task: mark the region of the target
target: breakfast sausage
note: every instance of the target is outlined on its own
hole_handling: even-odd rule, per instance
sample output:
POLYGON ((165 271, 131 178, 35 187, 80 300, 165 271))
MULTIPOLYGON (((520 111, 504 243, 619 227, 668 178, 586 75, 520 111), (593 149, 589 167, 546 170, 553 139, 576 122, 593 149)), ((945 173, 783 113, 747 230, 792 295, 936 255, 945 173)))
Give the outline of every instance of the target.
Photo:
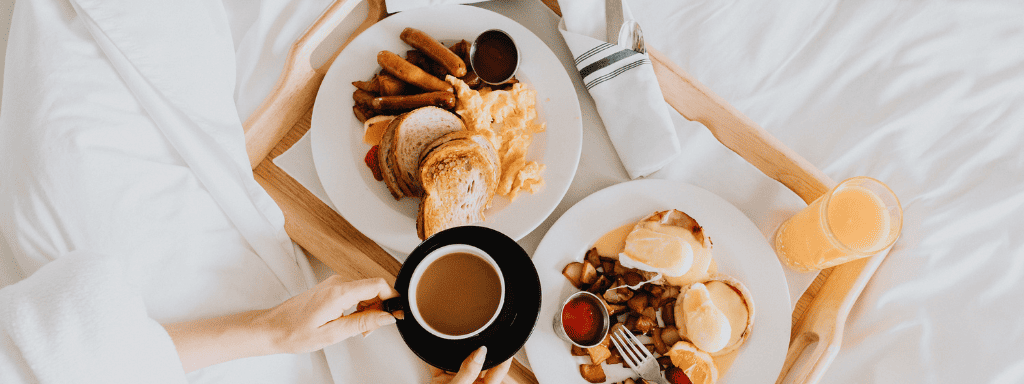
POLYGON ((451 74, 456 77, 460 77, 466 74, 466 64, 461 58, 432 37, 417 29, 406 27, 400 35, 401 40, 421 51, 429 57, 442 65, 451 74))
POLYGON ((456 101, 456 97, 453 92, 443 91, 430 92, 415 95, 395 96, 383 96, 373 98, 370 105, 374 110, 403 110, 414 109, 426 106, 434 106, 446 109, 454 108, 456 101))
POLYGON ((406 94, 408 89, 407 83, 404 82, 390 75, 382 74, 376 77, 379 89, 379 93, 383 96, 393 96, 406 94))
POLYGON ((385 71, 406 82, 428 91, 453 91, 452 85, 427 73, 394 53, 383 49, 377 56, 377 61, 385 71))

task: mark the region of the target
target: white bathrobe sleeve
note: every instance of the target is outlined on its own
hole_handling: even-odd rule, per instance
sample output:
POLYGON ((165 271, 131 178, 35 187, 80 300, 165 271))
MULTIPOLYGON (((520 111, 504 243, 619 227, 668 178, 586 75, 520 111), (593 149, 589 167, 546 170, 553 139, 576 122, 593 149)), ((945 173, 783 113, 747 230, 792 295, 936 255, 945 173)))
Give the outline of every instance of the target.
POLYGON ((77 251, 65 255, 43 267, 25 280, 0 290, 0 383, 185 383, 185 375, 171 338, 160 324, 148 317, 141 295, 125 279, 123 265, 115 258, 89 252, 77 251))
MULTIPOLYGON (((6 55, 0 122, 0 231, 10 245, 11 258, 28 278, 76 250, 87 250, 117 259, 124 270, 123 277, 145 304, 145 315, 161 324, 215 317, 251 310, 270 308, 307 289, 309 264, 285 234, 283 213, 254 179, 249 166, 242 125, 234 102, 235 63, 228 17, 221 2, 188 1, 76 0, 20 0, 15 4, 6 55)), ((233 360, 188 373, 191 383, 314 383, 311 354, 278 354, 233 360)), ((70 346, 60 350, 68 356, 81 352, 82 364, 92 366, 91 359, 103 359, 88 339, 55 338, 70 346)), ((62 336, 65 323, 49 324, 48 333, 62 336)), ((30 344, 17 344, 8 336, 3 345, 19 345, 19 359, 30 344)), ((26 297, 27 287, 9 297, 26 297)), ((34 324, 16 313, 19 324, 34 324)), ((124 380, 148 384, 152 380, 124 380)), ((77 292, 90 292, 90 284, 77 292)))

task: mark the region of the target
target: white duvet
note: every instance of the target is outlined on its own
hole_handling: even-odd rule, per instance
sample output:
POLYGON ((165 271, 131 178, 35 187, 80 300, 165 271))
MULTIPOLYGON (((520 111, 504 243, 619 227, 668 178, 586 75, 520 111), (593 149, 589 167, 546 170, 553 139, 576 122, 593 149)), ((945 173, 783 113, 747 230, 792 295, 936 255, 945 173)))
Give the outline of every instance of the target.
MULTIPOLYGON (((0 123, 0 225, 11 248, 11 256, 26 277, 27 286, 71 289, 79 296, 102 295, 104 291, 69 284, 76 282, 36 274, 44 265, 65 271, 69 253, 84 252, 110 258, 124 270, 122 286, 134 288, 141 301, 125 302, 124 311, 143 311, 155 324, 191 320, 274 306, 312 285, 308 262, 285 235, 281 211, 252 178, 235 101, 235 46, 261 46, 265 39, 235 45, 226 8, 222 4, 196 1, 171 2, 26 0, 17 2, 9 40, 0 123)), ((319 379, 311 354, 270 356, 237 360, 188 374, 192 382, 309 382, 319 379)), ((32 345, 13 343, 19 348, 4 355, 24 356, 30 382, 62 382, 78 373, 80 382, 135 382, 114 372, 75 372, 74 354, 28 354, 32 345)), ((97 354, 127 368, 152 356, 177 357, 167 344, 148 344, 145 339, 126 340, 140 345, 118 345, 119 323, 116 311, 105 318, 82 317, 83 328, 111 349, 142 348, 136 355, 103 355, 101 345, 96 345, 97 354)), ((67 348, 89 349, 67 334, 42 327, 28 337, 67 348)), ((58 318, 67 303, 40 301, 31 310, 58 318)), ((13 314, 3 336, 16 337, 19 317, 13 314)), ((18 284, 2 291, 5 300, 17 300, 18 284)), ((251 9, 256 17, 274 18, 251 9)))
MULTIPOLYGON (((1024 383, 1024 165, 1024 7, 1015 1, 941 2, 739 1, 735 2, 630 1, 648 42, 836 180, 863 174, 883 180, 900 196, 905 212, 903 235, 869 284, 848 319, 842 349, 822 383, 1024 383)), ((0 122, 1 209, 0 224, 26 277, 65 252, 86 247, 120 256, 140 288, 149 316, 158 321, 173 321, 273 305, 288 296, 289 287, 246 238, 246 232, 196 175, 131 95, 99 47, 88 39, 89 30, 56 0, 19 0, 8 48, 0 122), (61 21, 58 28, 26 22, 34 17, 61 21)), ((234 106, 243 120, 267 94, 280 71, 288 46, 326 5, 327 1, 225 1, 224 11, 194 12, 225 17, 234 46, 234 106)), ((741 208, 768 237, 781 221, 803 206, 799 199, 716 142, 702 126, 674 116, 684 154, 653 177, 680 179, 708 189, 741 208)), ((246 378, 261 382, 286 382, 312 371, 308 357, 273 356, 261 361, 228 363, 189 377, 195 381, 246 378)), ((627 177, 621 168, 581 171, 556 216, 587 193, 627 177)), ((591 151, 611 148, 603 131, 586 131, 581 170, 601 156, 591 151)), ((274 207, 257 203, 254 209, 276 227, 274 207)), ((535 244, 555 217, 523 241, 535 244)), ((257 191, 246 191, 249 201, 265 202, 257 191)), ((236 162, 244 159, 236 147, 227 156, 236 162)), ((281 256, 302 270, 302 258, 281 256)), ((228 129, 228 140, 242 140, 228 129)))
MULTIPOLYGON (((683 1, 670 11, 654 10, 654 2, 634 1, 634 8, 650 44, 662 50, 686 70, 836 180, 863 174, 885 181, 899 196, 905 212, 902 236, 867 287, 849 317, 841 350, 822 383, 1024 383, 1024 200, 1024 7, 1019 1, 917 2, 895 1, 778 1, 707 2, 683 1)), ((699 124, 680 124, 684 157, 660 174, 689 181, 713 191, 740 207, 769 236, 779 222, 802 206, 797 199, 718 144, 699 124)))

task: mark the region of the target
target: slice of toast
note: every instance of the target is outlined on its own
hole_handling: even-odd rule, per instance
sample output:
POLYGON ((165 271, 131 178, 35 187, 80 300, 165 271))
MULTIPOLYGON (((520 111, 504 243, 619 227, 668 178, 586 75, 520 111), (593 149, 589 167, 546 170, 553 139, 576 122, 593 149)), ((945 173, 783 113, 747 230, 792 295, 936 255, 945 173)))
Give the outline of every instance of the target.
POLYGON ((424 239, 444 229, 484 221, 484 211, 489 205, 496 189, 500 170, 498 166, 496 153, 487 140, 481 135, 466 131, 448 133, 430 144, 424 152, 420 165, 420 179, 424 190, 417 220, 417 230, 419 238, 424 239))
POLYGON ((398 201, 405 195, 399 186, 397 174, 397 168, 393 161, 392 153, 394 150, 394 133, 397 127, 396 121, 399 119, 395 118, 391 122, 383 134, 379 145, 377 154, 378 164, 383 180, 392 196, 398 201))
POLYGON ((423 192, 419 176, 420 176, 419 161, 424 150, 429 144, 448 133, 466 129, 460 117, 446 110, 435 107, 423 107, 401 115, 394 120, 388 128, 392 136, 391 149, 388 154, 389 162, 396 179, 396 186, 402 196, 421 197, 423 192))

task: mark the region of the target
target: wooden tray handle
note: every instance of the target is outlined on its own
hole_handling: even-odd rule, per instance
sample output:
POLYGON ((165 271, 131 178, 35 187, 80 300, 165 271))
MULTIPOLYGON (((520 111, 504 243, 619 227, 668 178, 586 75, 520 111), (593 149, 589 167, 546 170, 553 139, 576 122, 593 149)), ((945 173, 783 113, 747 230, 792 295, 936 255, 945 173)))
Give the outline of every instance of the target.
MULTIPOLYGON (((836 183, 802 157, 790 149, 658 51, 648 46, 648 51, 666 101, 685 118, 702 123, 722 143, 767 175, 783 184, 809 204, 832 188, 836 183)), ((790 372, 795 372, 793 383, 817 383, 840 349, 844 325, 850 309, 888 251, 883 252, 869 259, 863 259, 821 271, 811 286, 799 299, 794 309, 790 347, 778 383, 784 382, 790 372), (793 370, 799 358, 809 352, 810 356, 797 370, 793 370), (807 347, 813 344, 817 346, 808 352, 807 347)))
MULTIPOLYGON (((246 147, 251 165, 254 169, 272 150, 295 123, 311 108, 326 71, 341 49, 340 47, 320 69, 312 67, 311 60, 312 54, 324 40, 351 12, 359 2, 358 0, 338 0, 329 6, 324 12, 291 47, 283 70, 273 91, 247 120, 243 125, 245 131, 246 147)), ((371 6, 367 20, 342 47, 369 25, 383 17, 384 6, 381 0, 368 2, 371 6)))
POLYGON ((766 131, 658 51, 649 47, 648 52, 654 66, 656 74, 666 101, 684 117, 690 120, 699 122, 706 126, 719 141, 770 177, 778 181, 790 189, 809 204, 830 189, 835 183, 827 176, 799 155, 785 146, 766 131))

